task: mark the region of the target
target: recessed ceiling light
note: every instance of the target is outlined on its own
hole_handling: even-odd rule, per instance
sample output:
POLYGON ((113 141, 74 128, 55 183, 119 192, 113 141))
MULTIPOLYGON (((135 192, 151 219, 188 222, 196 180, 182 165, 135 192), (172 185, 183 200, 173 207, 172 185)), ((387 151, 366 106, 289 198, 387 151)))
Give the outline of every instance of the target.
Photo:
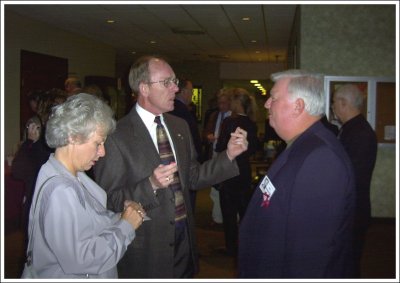
POLYGON ((111 24, 115 23, 115 21, 111 19, 109 19, 108 18, 107 23, 111 24))
POLYGON ((258 80, 250 80, 250 84, 251 83, 255 84, 258 83, 258 80))
POLYGON ((245 21, 250 21, 250 17, 243 17, 242 20, 245 21))
POLYGON ((258 41, 256 40, 251 40, 251 43, 256 43, 258 41))
POLYGON ((156 41, 154 40, 152 40, 151 39, 150 44, 156 44, 156 41))

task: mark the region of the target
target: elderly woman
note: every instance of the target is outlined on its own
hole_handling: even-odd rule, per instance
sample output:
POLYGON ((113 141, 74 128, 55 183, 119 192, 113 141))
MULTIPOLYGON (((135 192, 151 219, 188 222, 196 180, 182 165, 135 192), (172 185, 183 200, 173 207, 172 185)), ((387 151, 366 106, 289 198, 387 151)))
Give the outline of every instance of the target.
POLYGON ((32 206, 30 212, 28 256, 27 264, 32 267, 40 278, 118 278, 116 265, 126 251, 127 247, 135 237, 135 231, 142 224, 145 213, 140 205, 132 201, 125 201, 125 210, 121 213, 115 213, 106 209, 106 195, 102 188, 86 175, 84 171, 89 170, 99 158, 105 155, 104 143, 108 134, 115 129, 115 122, 112 111, 109 106, 99 99, 92 95, 83 93, 70 97, 66 102, 55 107, 47 123, 46 134, 46 139, 49 146, 55 148, 55 152, 41 168, 37 180, 32 206))

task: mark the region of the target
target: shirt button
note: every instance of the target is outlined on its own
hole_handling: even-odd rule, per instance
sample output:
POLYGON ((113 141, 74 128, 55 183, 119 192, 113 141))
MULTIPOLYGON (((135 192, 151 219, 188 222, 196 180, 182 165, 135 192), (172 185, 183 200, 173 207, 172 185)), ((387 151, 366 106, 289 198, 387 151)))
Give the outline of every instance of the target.
POLYGON ((169 246, 172 247, 174 246, 174 243, 170 243, 169 246))
POLYGON ((169 222, 171 225, 174 225, 175 222, 172 220, 169 222))

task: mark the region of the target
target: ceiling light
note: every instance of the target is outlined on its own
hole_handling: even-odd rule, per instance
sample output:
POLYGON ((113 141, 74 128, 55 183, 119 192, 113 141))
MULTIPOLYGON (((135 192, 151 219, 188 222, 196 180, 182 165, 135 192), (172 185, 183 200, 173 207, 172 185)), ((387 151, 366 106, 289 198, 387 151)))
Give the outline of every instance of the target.
POLYGON ((242 20, 245 21, 250 21, 250 17, 243 17, 242 20))
POLYGON ((258 83, 258 80, 250 80, 250 84, 251 83, 255 84, 258 83))
POLYGON ((256 43, 258 41, 256 40, 251 40, 251 43, 256 43))
POLYGON ((111 24, 115 23, 115 21, 111 19, 109 19, 108 18, 107 23, 111 24))
POLYGON ((151 39, 150 44, 156 44, 156 41, 154 40, 152 40, 151 39))

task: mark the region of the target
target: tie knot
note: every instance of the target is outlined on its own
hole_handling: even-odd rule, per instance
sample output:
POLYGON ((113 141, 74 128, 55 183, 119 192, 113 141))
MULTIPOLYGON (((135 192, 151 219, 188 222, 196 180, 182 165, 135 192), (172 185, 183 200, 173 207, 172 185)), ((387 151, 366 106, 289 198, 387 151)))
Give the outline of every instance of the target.
POLYGON ((157 125, 162 126, 160 116, 155 116, 155 117, 154 121, 157 125))

